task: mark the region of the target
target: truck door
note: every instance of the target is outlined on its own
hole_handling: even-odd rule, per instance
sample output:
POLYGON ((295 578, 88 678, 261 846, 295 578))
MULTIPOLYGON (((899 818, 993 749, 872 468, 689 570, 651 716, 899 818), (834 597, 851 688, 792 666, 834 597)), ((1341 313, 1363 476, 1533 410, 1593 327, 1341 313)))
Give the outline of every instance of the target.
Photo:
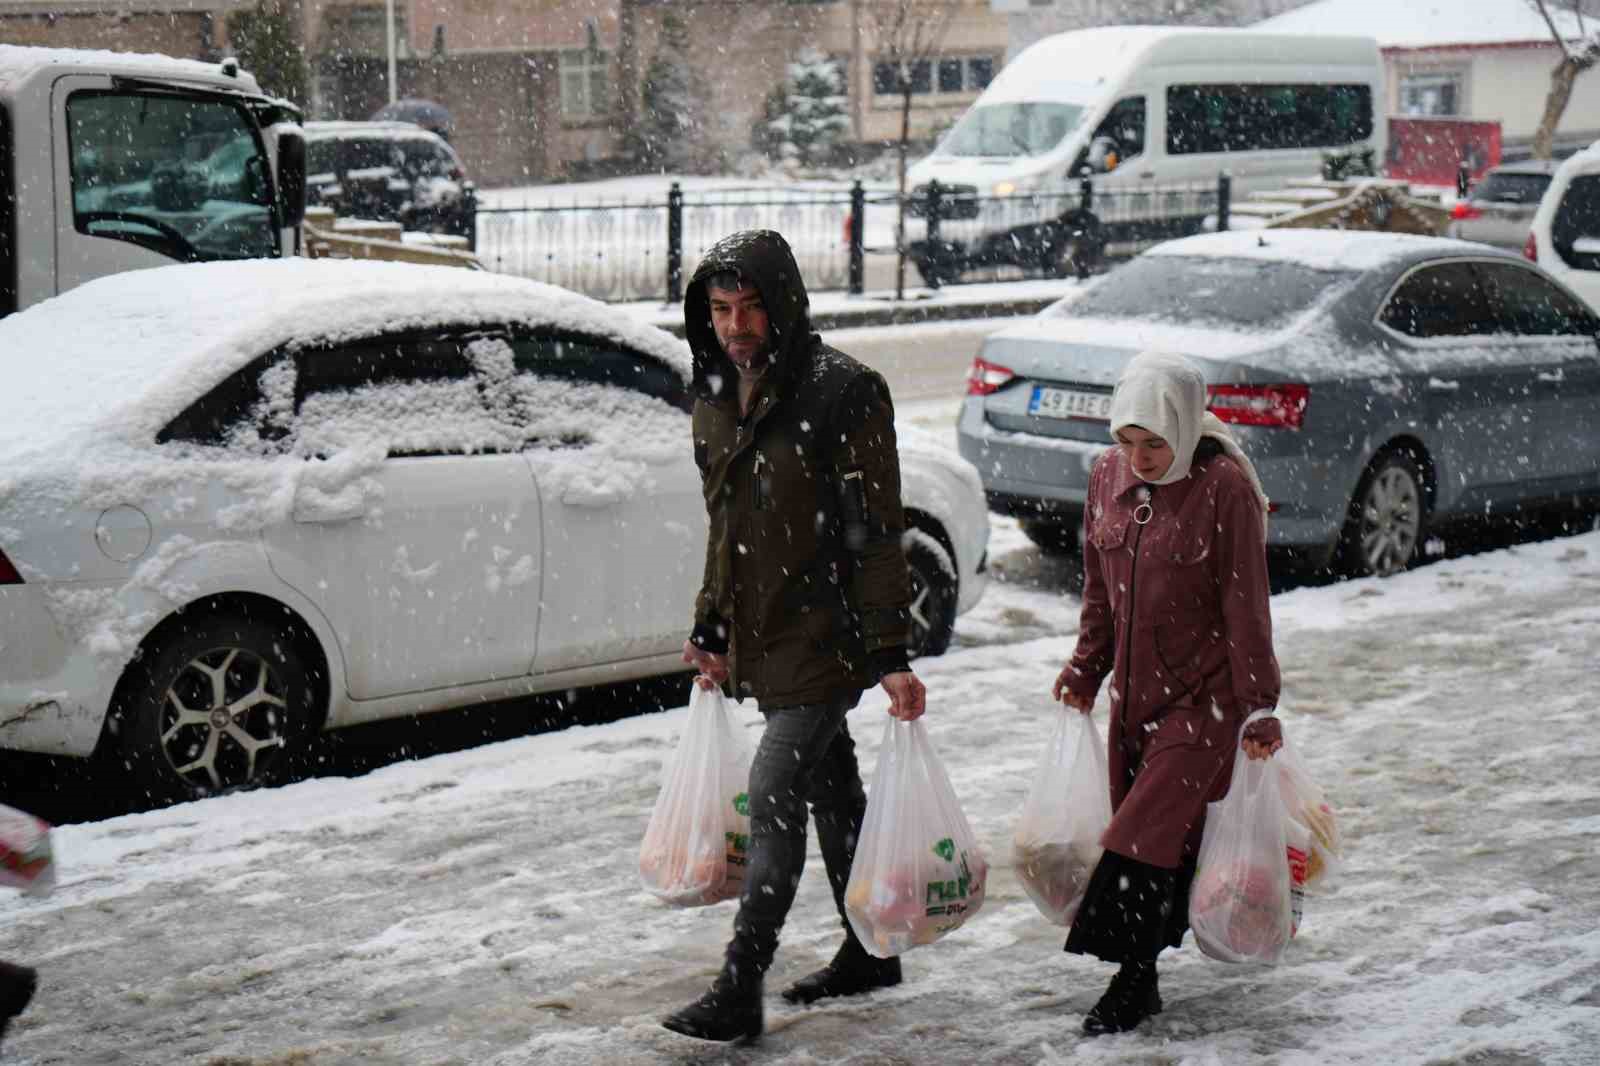
POLYGON ((242 102, 200 89, 152 86, 95 75, 69 75, 55 82, 51 103, 55 193, 56 291, 64 291, 85 281, 122 270, 192 261, 273 257, 280 254, 270 162, 257 123, 242 102))

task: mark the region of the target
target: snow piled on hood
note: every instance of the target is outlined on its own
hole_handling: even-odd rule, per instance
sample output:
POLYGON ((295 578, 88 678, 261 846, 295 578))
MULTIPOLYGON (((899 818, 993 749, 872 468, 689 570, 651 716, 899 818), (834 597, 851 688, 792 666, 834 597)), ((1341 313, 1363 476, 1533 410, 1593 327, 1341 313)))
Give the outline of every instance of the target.
POLYGON ((0 321, 0 349, 7 361, 7 387, 0 395, 0 466, 15 475, 34 456, 59 456, 113 440, 146 446, 170 419, 250 360, 277 348, 437 327, 503 324, 543 325, 620 341, 660 360, 689 382, 688 348, 666 332, 640 324, 599 302, 558 287, 485 272, 397 263, 294 259, 177 265, 123 273, 94 281, 0 321))

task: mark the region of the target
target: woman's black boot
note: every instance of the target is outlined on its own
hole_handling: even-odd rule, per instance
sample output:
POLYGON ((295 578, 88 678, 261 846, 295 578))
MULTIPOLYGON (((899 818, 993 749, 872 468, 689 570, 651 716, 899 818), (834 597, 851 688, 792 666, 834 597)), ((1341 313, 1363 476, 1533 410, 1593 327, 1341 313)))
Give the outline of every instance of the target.
POLYGON ((762 973, 758 967, 748 964, 740 965, 730 959, 709 989, 692 1004, 668 1016, 662 1023, 665 1028, 683 1035, 709 1041, 750 1043, 756 1041, 763 1032, 762 973))
POLYGON ((1153 960, 1124 962, 1101 998, 1085 1017, 1082 1028, 1085 1035, 1094 1036, 1132 1030, 1148 1017, 1161 1012, 1162 1005, 1159 993, 1156 968, 1153 960))

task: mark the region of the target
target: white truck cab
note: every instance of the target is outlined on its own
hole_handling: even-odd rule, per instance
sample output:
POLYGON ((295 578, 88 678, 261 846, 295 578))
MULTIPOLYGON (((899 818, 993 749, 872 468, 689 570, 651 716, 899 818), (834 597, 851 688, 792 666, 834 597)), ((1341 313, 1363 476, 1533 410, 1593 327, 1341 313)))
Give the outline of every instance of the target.
POLYGON ((180 262, 296 255, 304 209, 305 152, 298 108, 263 94, 255 80, 230 59, 217 64, 161 56, 0 45, 0 316, 14 312, 96 277, 121 271, 180 262))

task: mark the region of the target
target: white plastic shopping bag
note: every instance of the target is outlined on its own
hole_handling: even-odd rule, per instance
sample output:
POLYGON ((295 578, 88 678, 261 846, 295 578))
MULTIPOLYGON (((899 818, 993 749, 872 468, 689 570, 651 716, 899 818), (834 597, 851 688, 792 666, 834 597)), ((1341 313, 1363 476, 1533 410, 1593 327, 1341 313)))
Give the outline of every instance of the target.
MULTIPOLYGON (((1325 794, 1312 778, 1300 753, 1285 733, 1282 746, 1271 760, 1279 766, 1281 790, 1288 816, 1306 830, 1309 844, 1302 849, 1304 867, 1303 888, 1314 893, 1324 886, 1329 876, 1336 871, 1342 854, 1342 842, 1336 818, 1325 794)), ((1296 842, 1290 839, 1291 855, 1296 842)))
POLYGON ((1056 925, 1070 926, 1103 852, 1101 838, 1112 818, 1105 747, 1090 717, 1071 707, 1059 706, 1052 734, 1033 779, 1013 839, 1015 869, 1022 886, 1044 917, 1056 925))
POLYGON ((55 886, 56 873, 49 824, 30 813, 0 804, 0 885, 20 888, 26 896, 47 896, 55 886))
POLYGON ((846 914, 860 942, 877 958, 887 958, 933 942, 962 925, 982 906, 989 869, 922 721, 902 722, 891 719, 886 726, 846 894, 846 914))
POLYGON ((1280 785, 1280 771, 1273 759, 1251 760, 1240 750, 1236 755, 1229 791, 1222 800, 1209 805, 1189 906, 1190 925, 1202 952, 1221 961, 1276 964, 1294 931, 1286 819, 1280 785))
POLYGON ((696 684, 691 697, 687 726, 671 759, 664 768, 662 785, 640 848, 639 867, 644 888, 667 902, 686 907, 706 905, 737 897, 743 887, 749 842, 748 785, 752 753, 745 731, 719 689, 702 689, 696 684))

